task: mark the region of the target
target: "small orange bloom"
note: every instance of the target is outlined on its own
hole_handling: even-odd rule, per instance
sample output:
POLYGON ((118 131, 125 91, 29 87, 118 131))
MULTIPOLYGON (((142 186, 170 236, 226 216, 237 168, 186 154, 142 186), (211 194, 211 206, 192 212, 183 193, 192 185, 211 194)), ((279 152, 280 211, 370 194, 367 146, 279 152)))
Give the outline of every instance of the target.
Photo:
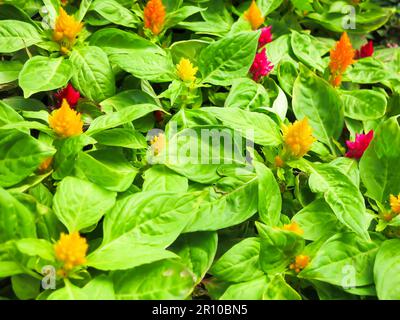
POLYGON ((144 9, 144 22, 145 28, 150 29, 154 35, 156 35, 160 34, 163 28, 165 22, 166 12, 165 8, 162 2, 162 0, 149 0, 145 8, 144 9))
POLYGON ((308 153, 316 139, 312 136, 312 129, 308 122, 307 117, 302 120, 294 123, 288 126, 284 125, 283 128, 283 137, 284 143, 285 153, 288 153, 290 157, 293 157, 298 159, 301 158, 308 153))
POLYGON ((255 0, 253 0, 250 7, 249 8, 244 14, 244 18, 248 21, 249 21, 251 25, 253 30, 257 30, 264 22, 265 20, 263 16, 261 11, 257 5, 255 0))
POLYGON ((279 156, 276 156, 275 159, 275 166, 279 168, 283 168, 285 164, 284 160, 279 156))
POLYGON ((295 270, 296 273, 298 273, 302 270, 307 267, 310 261, 310 259, 308 256, 304 255, 298 255, 300 256, 296 256, 295 259, 294 263, 291 264, 290 267, 291 270, 295 270))
POLYGON ((331 73, 331 82, 335 87, 339 86, 342 80, 342 76, 348 67, 355 62, 354 58, 356 53, 355 49, 353 48, 350 40, 346 32, 344 32, 339 40, 336 44, 335 48, 332 49, 330 53, 330 61, 329 66, 331 73))
POLYGON ((400 214, 400 193, 397 197, 393 195, 390 195, 390 205, 393 213, 398 214, 400 214))
POLYGON ((59 15, 56 20, 56 22, 53 34, 53 39, 59 43, 60 43, 62 53, 66 53, 71 49, 75 42, 78 35, 83 27, 83 23, 76 21, 74 17, 68 15, 66 11, 62 8, 60 8, 59 15))
POLYGON ((292 223, 285 225, 284 225, 282 229, 285 230, 293 232, 299 235, 303 235, 304 233, 304 232, 296 222, 292 222, 292 223))
POLYGON ((40 165, 38 169, 40 172, 44 172, 48 171, 48 170, 50 167, 52 163, 53 159, 53 157, 48 157, 50 158, 45 159, 40 165))
POLYGON ((55 110, 49 117, 49 124, 50 126, 56 134, 63 138, 68 138, 68 137, 80 135, 83 131, 83 122, 81 119, 81 115, 71 108, 70 107, 66 99, 63 99, 62 105, 60 109, 55 110))

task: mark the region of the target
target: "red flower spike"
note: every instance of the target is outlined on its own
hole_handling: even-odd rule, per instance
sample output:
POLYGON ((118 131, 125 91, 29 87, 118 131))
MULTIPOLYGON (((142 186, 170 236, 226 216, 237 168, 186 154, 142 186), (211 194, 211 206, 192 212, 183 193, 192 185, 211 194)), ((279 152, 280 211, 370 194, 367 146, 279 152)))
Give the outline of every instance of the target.
POLYGON ((346 153, 346 157, 350 158, 359 159, 361 158, 366 150, 369 146, 374 136, 374 131, 372 130, 367 134, 356 134, 356 138, 354 142, 350 141, 346 141, 346 144, 348 148, 348 152, 346 153))
POLYGON ((72 108, 76 106, 81 96, 80 97, 80 92, 74 89, 74 87, 70 84, 69 83, 65 89, 60 90, 55 94, 54 95, 57 101, 58 108, 59 107, 60 107, 63 100, 64 99, 66 99, 68 103, 72 108))
POLYGON ((373 41, 369 40, 368 43, 361 47, 359 51, 358 49, 356 52, 356 59, 366 58, 367 57, 371 57, 374 53, 374 48, 373 41))
POLYGON ((274 66, 268 59, 266 54, 266 50, 265 47, 262 51, 256 54, 254 61, 250 69, 250 72, 254 81, 259 81, 261 78, 266 76, 273 70, 274 66))
POLYGON ((258 47, 261 48, 265 46, 267 44, 271 42, 272 42, 272 31, 271 33, 272 26, 268 26, 261 29, 261 35, 260 35, 258 47))

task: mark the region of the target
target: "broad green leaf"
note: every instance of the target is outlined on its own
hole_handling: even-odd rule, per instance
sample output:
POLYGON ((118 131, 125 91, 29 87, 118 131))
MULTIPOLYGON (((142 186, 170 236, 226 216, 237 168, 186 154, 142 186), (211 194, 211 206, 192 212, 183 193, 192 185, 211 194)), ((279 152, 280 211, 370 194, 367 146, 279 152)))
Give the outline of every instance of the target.
POLYGON ((198 209, 195 213, 193 219, 186 228, 184 232, 205 231, 210 231, 217 230, 233 226, 241 223, 245 221, 255 214, 257 210, 258 188, 258 181, 257 177, 253 175, 247 176, 242 176, 238 174, 237 176, 230 176, 222 178, 217 182, 214 187, 208 187, 206 196, 201 202, 198 209))
POLYGON ((0 101, 0 126, 7 124, 18 122, 20 122, 24 120, 22 116, 10 106, 2 101, 0 101))
POLYGON ((315 257, 312 258, 310 264, 298 275, 303 278, 318 280, 345 287, 355 287, 368 285, 373 283, 373 269, 375 258, 379 248, 379 244, 372 241, 367 241, 359 237, 353 233, 348 232, 335 235, 323 244, 318 251, 315 257))
POLYGON ((0 20, 0 53, 11 53, 19 50, 25 48, 27 48, 41 41, 41 37, 36 28, 30 24, 25 22, 14 20, 0 20))
POLYGON ((72 77, 72 82, 75 88, 81 92, 86 97, 96 102, 102 101, 114 95, 116 90, 114 75, 106 54, 98 47, 92 46, 82 48, 73 50, 70 59, 74 69, 74 73, 72 77))
POLYGON ((196 232, 198 233, 183 234, 176 240, 171 249, 181 258, 183 263, 188 266, 195 277, 198 284, 204 277, 210 268, 216 254, 218 241, 218 237, 216 232, 196 232))
POLYGON ((271 170, 260 162, 254 161, 253 162, 258 178, 259 182, 258 187, 258 212, 260 216, 261 221, 270 226, 275 226, 279 224, 282 205, 281 193, 279 186, 271 170))
POLYGON ((386 80, 392 77, 391 73, 385 69, 385 65, 382 62, 371 57, 367 57, 369 58, 364 58, 357 61, 352 68, 347 71, 345 75, 347 76, 350 81, 357 83, 363 84, 378 83, 386 80))
POLYGON ((293 221, 297 223, 304 232, 303 237, 307 240, 311 240, 315 241, 319 239, 332 236, 340 231, 343 227, 328 204, 326 202, 324 199, 317 199, 305 207, 300 211, 293 217, 293 221))
POLYGON ((115 24, 133 28, 137 25, 140 21, 136 15, 116 1, 112 0, 97 0, 92 3, 91 8, 93 10, 100 14, 105 19, 115 24))
POLYGON ((255 142, 256 143, 265 146, 278 146, 281 142, 281 136, 278 125, 268 116, 264 114, 242 110, 238 108, 230 109, 232 108, 224 108, 210 107, 208 108, 204 108, 203 110, 221 120, 224 125, 240 133, 244 137, 255 142))
POLYGON ((17 130, 0 130, 0 186, 5 187, 10 187, 22 181, 36 170, 44 160, 51 156, 55 153, 55 150, 46 144, 35 139, 29 135, 17 130))
POLYGON ((121 237, 129 236, 138 245, 145 245, 164 248, 173 243, 188 223, 198 206, 198 194, 181 194, 154 192, 141 192, 122 199, 118 201, 116 205, 106 217, 104 223, 104 245, 117 240, 121 237))
POLYGON ((87 181, 72 177, 66 177, 59 184, 53 200, 53 208, 55 213, 59 219, 67 228, 71 232, 78 231, 95 225, 101 218, 105 214, 114 206, 116 194, 113 192, 109 192, 87 181))
POLYGON ((39 257, 49 261, 53 261, 54 259, 54 250, 53 245, 49 242, 45 240, 41 239, 26 238, 16 241, 16 243, 17 249, 21 252, 30 256, 39 256, 39 257))
POLYGON ((199 60, 199 68, 203 78, 203 83, 210 83, 216 85, 230 85, 236 78, 246 77, 251 66, 256 52, 259 34, 258 32, 243 32, 222 39, 211 44, 201 52, 199 60))
POLYGON ((87 265, 94 268, 107 271, 110 270, 125 270, 153 262, 170 258, 176 258, 175 254, 160 247, 154 246, 137 244, 136 239, 132 236, 128 234, 106 244, 101 246, 88 256, 87 265))
POLYGON ((82 288, 83 293, 86 294, 88 300, 115 300, 115 294, 113 284, 111 278, 105 275, 101 275, 93 279, 82 288))
POLYGON ((313 172, 310 177, 309 182, 310 187, 313 192, 323 193, 325 200, 331 208, 339 220, 346 226, 365 239, 370 239, 367 231, 371 220, 367 214, 363 196, 356 185, 351 181, 349 177, 337 168, 330 165, 319 165, 314 167, 313 172))
POLYGON ((0 84, 8 83, 14 81, 18 79, 18 76, 23 66, 23 64, 19 61, 0 61, 0 84))
POLYGON ((292 96, 294 83, 298 76, 298 72, 296 67, 294 63, 290 60, 284 60, 279 63, 278 68, 277 76, 278 76, 279 83, 282 88, 288 95, 292 96))
POLYGON ((47 297, 47 300, 88 300, 88 296, 84 290, 74 285, 67 280, 66 282, 65 280, 65 287, 64 287, 53 292, 47 297))
POLYGON ((143 191, 149 191, 172 192, 187 192, 188 188, 188 179, 174 172, 165 166, 161 165, 156 165, 146 170, 143 176, 144 180, 143 191))
POLYGON ((19 75, 19 86, 23 89, 25 98, 28 98, 32 95, 38 92, 54 90, 65 86, 73 75, 73 67, 71 62, 62 57, 58 58, 45 57, 41 56, 35 56, 26 62, 19 75))
POLYGON ((400 240, 396 239, 392 239, 384 242, 377 253, 374 268, 374 276, 378 298, 382 300, 400 300, 400 286, 399 288, 400 280, 400 258, 399 254, 400 246, 400 240))
POLYGON ((264 274, 259 264, 260 242, 259 238, 246 238, 234 246, 229 250, 214 264, 210 270, 211 274, 220 280, 235 283, 245 282, 253 280, 260 277, 264 274))
POLYGON ((324 68, 324 64, 318 51, 315 45, 316 39, 309 35, 295 31, 292 31, 291 41, 291 45, 294 53, 301 62, 305 63, 308 67, 316 69, 323 72, 324 68))
POLYGON ((305 244, 303 238, 294 232, 277 229, 260 223, 256 223, 256 226, 261 238, 260 241, 260 265, 263 271, 272 275, 276 273, 285 271, 295 256, 301 253, 305 244))
POLYGON ((13 261, 0 261, 0 278, 4 278, 9 277, 15 275, 22 274, 25 272, 23 268, 17 263, 13 261))
POLYGON ((103 49, 109 56, 110 61, 138 78, 160 82, 170 81, 174 77, 175 69, 171 58, 165 52, 165 51, 151 42, 135 34, 112 28, 107 28, 96 32, 91 38, 91 45, 97 46, 103 49))
POLYGON ((283 2, 283 0, 258 0, 257 3, 262 12, 263 15, 266 16, 280 7, 280 6, 283 2))
POLYGON ((99 186, 109 191, 122 192, 126 191, 132 184, 138 172, 138 169, 132 166, 126 159, 121 150, 117 149, 106 149, 102 150, 97 150, 89 153, 81 152, 78 154, 75 165, 75 172, 77 176, 86 179, 99 186))
POLYGON ((331 147, 333 150, 332 139, 337 139, 341 134, 343 126, 343 117, 342 102, 339 95, 331 85, 321 78, 317 76, 309 70, 303 68, 294 84, 293 95, 293 110, 298 120, 307 117, 313 130, 313 134, 317 139, 331 147))
POLYGON ((374 134, 374 138, 369 147, 364 154, 360 162, 360 171, 361 179, 367 190, 367 196, 374 199, 379 202, 384 203, 388 201, 390 194, 400 194, 400 172, 398 169, 400 154, 400 128, 397 117, 393 117, 380 124, 374 134))
POLYGON ((254 280, 231 285, 227 289, 220 298, 220 300, 262 300, 264 292, 267 287, 269 281, 268 276, 264 275, 254 280))
POLYGON ((117 300, 169 300, 186 299, 192 291, 195 284, 194 276, 187 267, 178 260, 164 260, 132 269, 128 271, 116 272, 112 274, 116 296, 117 300))
POLYGON ((131 129, 116 128, 114 129, 106 130, 93 135, 93 137, 98 143, 103 145, 110 146, 122 147, 132 149, 145 149, 148 145, 146 140, 144 136, 140 133, 136 131, 131 129))
POLYGON ((161 108, 153 104, 138 104, 129 108, 125 108, 120 111, 110 113, 99 117, 94 120, 91 124, 89 128, 86 133, 89 135, 93 135, 105 130, 120 126, 127 123, 132 122, 132 121, 143 117, 148 114, 161 108))
POLYGON ((23 300, 27 300, 36 298, 39 295, 40 291, 40 286, 41 282, 40 280, 29 275, 23 274, 19 275, 15 275, 11 277, 11 280, 12 288, 14 292, 18 299, 23 300))
POLYGON ((116 111, 120 111, 124 109, 132 107, 139 104, 157 104, 156 100, 149 94, 145 92, 140 90, 135 89, 133 90, 128 90, 118 93, 118 94, 103 101, 100 104, 103 110, 107 112, 116 111))
POLYGON ((225 108, 238 108, 246 110, 252 110, 256 109, 260 107, 264 107, 269 106, 269 98, 268 94, 266 90, 262 85, 255 82, 251 79, 247 78, 241 78, 243 79, 238 79, 233 82, 230 92, 225 102, 225 108))
POLYGON ((289 285, 285 280, 283 275, 277 274, 269 281, 263 295, 262 299, 265 300, 302 300, 301 295, 289 285))
POLYGON ((343 101, 344 109, 344 113, 346 117, 357 120, 368 120, 379 119, 385 115, 387 105, 387 101, 385 95, 377 91, 371 90, 356 90, 352 91, 341 91, 341 96, 343 101))

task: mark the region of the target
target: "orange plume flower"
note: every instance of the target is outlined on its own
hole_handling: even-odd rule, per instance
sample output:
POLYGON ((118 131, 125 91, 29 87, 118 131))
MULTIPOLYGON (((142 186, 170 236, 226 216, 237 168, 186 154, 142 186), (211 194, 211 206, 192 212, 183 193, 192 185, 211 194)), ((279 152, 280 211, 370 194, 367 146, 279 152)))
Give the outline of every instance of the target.
POLYGON ((303 255, 299 255, 295 257, 295 259, 294 263, 291 264, 290 267, 291 270, 295 270, 296 273, 298 273, 302 270, 307 267, 310 261, 310 260, 309 256, 303 255))
POLYGON ((304 232, 296 222, 292 222, 292 223, 284 225, 282 229, 284 230, 293 232, 299 235, 303 235, 304 233, 304 232))
POLYGON ((160 34, 163 28, 165 22, 166 12, 165 8, 162 2, 162 0, 149 0, 145 8, 144 9, 144 22, 145 28, 150 29, 154 35, 156 35, 160 34))
POLYGON ((264 22, 265 21, 261 11, 257 5, 255 0, 253 0, 250 7, 249 8, 244 14, 244 18, 248 21, 249 21, 251 25, 253 30, 257 30, 264 22))
POLYGON ((72 109, 69 105, 66 99, 63 99, 62 105, 60 109, 55 110, 49 117, 49 124, 50 126, 56 134, 63 138, 68 138, 68 137, 80 135, 83 131, 83 122, 81 119, 81 114, 72 109))
POLYGON ((80 236, 79 232, 74 232, 70 234, 61 233, 60 239, 58 241, 54 246, 55 255, 58 261, 63 262, 63 270, 65 272, 60 274, 65 274, 74 268, 83 264, 86 263, 86 255, 88 248, 86 238, 80 236))
POLYGON ((342 80, 342 76, 348 67, 355 62, 354 58, 356 53, 355 49, 353 48, 350 40, 346 32, 344 32, 339 40, 336 44, 335 48, 332 49, 330 53, 330 59, 329 68, 331 72, 331 83, 336 87, 340 85, 342 80))

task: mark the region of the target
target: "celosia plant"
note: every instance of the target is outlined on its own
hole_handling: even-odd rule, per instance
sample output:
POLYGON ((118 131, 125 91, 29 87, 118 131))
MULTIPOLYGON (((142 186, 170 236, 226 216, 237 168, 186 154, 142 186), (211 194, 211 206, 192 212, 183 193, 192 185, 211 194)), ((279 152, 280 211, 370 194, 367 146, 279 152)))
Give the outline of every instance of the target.
POLYGON ((45 0, 0 0, 0 300, 126 299, 147 300, 203 300, 313 300, 317 299, 400 300, 400 182, 399 165, 400 157, 400 49, 396 43, 396 10, 383 1, 215 0, 188 1, 156 0, 45 0), (355 8, 355 22, 348 17, 349 4, 355 8))

